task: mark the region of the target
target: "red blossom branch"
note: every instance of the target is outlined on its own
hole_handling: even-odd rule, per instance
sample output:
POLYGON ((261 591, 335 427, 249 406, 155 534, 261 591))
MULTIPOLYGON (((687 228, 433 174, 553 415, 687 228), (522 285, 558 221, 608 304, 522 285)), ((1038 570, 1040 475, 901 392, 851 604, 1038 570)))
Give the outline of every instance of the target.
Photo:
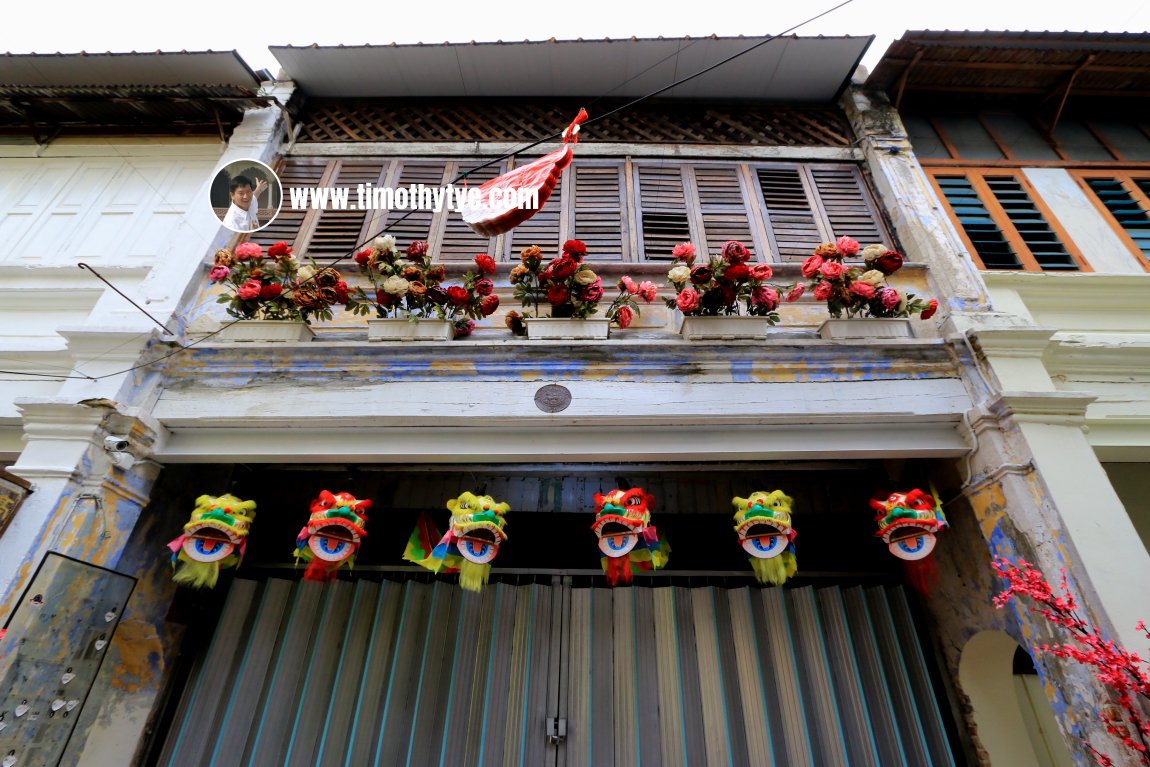
MULTIPOLYGON (((1065 568, 1061 569, 1060 588, 1061 595, 1056 595, 1040 571, 1023 559, 1016 565, 997 557, 992 564, 997 574, 1007 582, 1007 588, 993 599, 996 608, 1004 608, 1014 596, 1027 597, 1035 602, 1029 609, 1043 616, 1051 623, 1068 631, 1074 643, 1046 644, 1033 649, 1056 657, 1073 660, 1095 670, 1094 676, 1114 693, 1118 705, 1102 711, 1100 717, 1108 733, 1118 738, 1145 765, 1150 765, 1150 748, 1147 743, 1150 732, 1150 725, 1143 716, 1136 697, 1150 702, 1150 675, 1145 662, 1138 654, 1129 652, 1111 640, 1105 639, 1098 628, 1090 624, 1077 613, 1078 606, 1069 588, 1065 568)), ((1097 764, 1112 767, 1113 760, 1083 740, 1097 764)), ((1150 632, 1143 621, 1135 627, 1150 639, 1150 632)))

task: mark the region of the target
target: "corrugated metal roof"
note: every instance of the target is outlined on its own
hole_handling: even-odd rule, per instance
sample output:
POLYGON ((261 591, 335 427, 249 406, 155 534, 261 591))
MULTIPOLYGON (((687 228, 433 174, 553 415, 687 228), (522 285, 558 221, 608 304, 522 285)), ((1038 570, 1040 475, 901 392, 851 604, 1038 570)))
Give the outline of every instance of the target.
POLYGON ((1069 32, 941 31, 909 31, 890 45, 866 82, 867 86, 885 91, 895 100, 901 91, 904 99, 920 94, 969 94, 978 98, 1006 96, 1024 99, 1061 93, 1072 77, 1071 94, 1080 97, 1104 97, 1143 98, 1150 95, 1150 33, 1069 32))
MULTIPOLYGON (((646 94, 761 42, 767 37, 711 37, 701 38, 548 41, 418 45, 310 47, 275 46, 270 49, 288 75, 307 95, 317 97, 535 96, 576 97, 610 95, 624 98, 646 94)), ((833 100, 847 82, 874 37, 789 37, 781 37, 703 76, 662 95, 672 98, 762 99, 775 101, 824 102, 833 100)))

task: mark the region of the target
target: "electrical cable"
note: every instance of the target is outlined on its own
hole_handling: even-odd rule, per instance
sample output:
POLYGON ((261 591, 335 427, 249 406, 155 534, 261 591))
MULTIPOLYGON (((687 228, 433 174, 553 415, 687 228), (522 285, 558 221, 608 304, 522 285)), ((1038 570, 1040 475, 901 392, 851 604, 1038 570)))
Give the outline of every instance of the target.
MULTIPOLYGON (((705 68, 632 100, 603 114, 585 121, 581 127, 587 127, 628 109, 704 75, 850 4, 855 0, 844 0, 836 5, 782 31, 766 38, 705 68)), ((97 376, 78 375, 41 374, 0 369, 1 374, 95 381, 128 373, 154 365, 203 343, 244 318, 235 318, 218 329, 155 359, 118 371, 97 376)), ((494 158, 460 173, 449 185, 466 180, 470 174, 527 151, 540 145, 562 137, 565 131, 560 131, 528 144, 516 150, 494 158)), ((406 219, 417 211, 413 208, 358 244, 347 253, 327 263, 327 268, 343 262, 358 250, 406 219)), ((650 69, 648 68, 607 93, 613 92, 650 69)), ((301 287, 315 277, 313 276, 296 287, 301 287)), ((294 289, 287 290, 283 295, 291 295, 294 289)))

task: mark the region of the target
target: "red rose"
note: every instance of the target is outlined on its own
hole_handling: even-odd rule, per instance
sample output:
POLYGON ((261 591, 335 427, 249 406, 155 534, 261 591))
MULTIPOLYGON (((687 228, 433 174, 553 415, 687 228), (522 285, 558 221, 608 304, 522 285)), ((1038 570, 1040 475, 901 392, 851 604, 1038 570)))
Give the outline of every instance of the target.
POLYGON ((805 292, 807 286, 803 283, 797 283, 789 292, 785 300, 789 303, 797 301, 805 292))
POLYGON ((550 286, 547 292, 547 301, 553 305, 559 305, 565 303, 569 298, 569 292, 563 285, 555 284, 550 286))
POLYGON ((385 308, 390 306, 397 300, 396 297, 380 289, 376 293, 376 303, 385 308))
POLYGON ((697 309, 700 303, 700 294, 693 289, 687 288, 678 294, 676 301, 677 307, 685 314, 689 313, 697 309))
POLYGON ((484 316, 489 316, 497 310, 499 306, 499 296, 492 294, 484 297, 481 303, 481 310, 484 316))
POLYGON ((478 295, 483 296, 487 296, 492 294, 494 289, 494 284, 490 279, 482 278, 475 283, 475 290, 478 295))
POLYGON ((722 256, 724 260, 731 264, 742 264, 749 260, 750 254, 745 246, 740 241, 731 240, 723 244, 722 251, 722 256))
POLYGON ((821 282, 815 286, 813 293, 814 298, 819 301, 825 301, 829 299, 834 291, 832 287, 829 283, 821 282))
POLYGON ((338 298, 338 303, 342 304, 346 304, 349 298, 349 289, 346 281, 340 280, 335 287, 338 298))
POLYGON ((578 269, 579 264, 575 259, 565 255, 560 257, 552 262, 548 267, 553 273, 554 279, 563 280, 572 277, 578 269))
POLYGON ((406 251, 407 257, 411 260, 416 261, 420 261, 424 260, 428 252, 428 245, 426 241, 416 240, 409 245, 406 251))
POLYGON ((633 320, 633 312, 628 306, 622 306, 617 311, 614 318, 620 328, 627 328, 633 320))
POLYGON ((475 262, 481 273, 488 274, 493 274, 496 270, 496 265, 494 260, 488 255, 484 254, 480 254, 475 257, 475 262))
POLYGON ((934 316, 938 308, 938 301, 935 299, 931 299, 928 308, 922 311, 920 315, 920 319, 925 320, 934 316))
POLYGON ((853 282, 850 286, 850 292, 867 300, 874 298, 875 294, 875 288, 870 284, 862 282, 853 282))
POLYGON ((371 255, 371 249, 365 249, 355 253, 354 259, 357 264, 362 267, 366 267, 371 255))
POLYGON ((823 258, 816 254, 809 257, 804 261, 801 267, 801 272, 804 277, 809 279, 818 273, 824 262, 823 258))
POLYGON ((891 275, 900 269, 904 262, 903 256, 899 253, 895 251, 889 251, 873 261, 873 268, 877 269, 887 275, 891 275))
POLYGON ((267 252, 269 256, 277 259, 283 257, 290 256, 292 252, 292 248, 284 241, 278 241, 269 247, 267 252))
POLYGON ((819 270, 824 278, 832 280, 841 279, 844 272, 844 268, 840 261, 825 261, 821 266, 819 270))
POLYGON ((259 295, 261 299, 272 299, 278 297, 282 294, 282 287, 276 283, 262 286, 259 295))
POLYGON ((690 279, 693 284, 698 285, 703 284, 711 280, 712 276, 712 271, 708 266, 700 265, 692 268, 690 274, 690 279))
POLYGON ((778 293, 772 288, 762 286, 752 289, 751 300, 752 304, 763 307, 768 311, 773 311, 778 308, 780 301, 778 293))
POLYGON ((750 275, 753 279, 761 281, 768 280, 773 276, 773 271, 770 265, 765 263, 758 263, 750 268, 750 275))
POLYGON ((731 281, 735 281, 745 279, 750 276, 750 269, 744 264, 733 264, 727 267, 723 273, 723 278, 731 281))
POLYGON ((562 252, 570 257, 578 263, 582 261, 587 251, 586 245, 581 240, 566 240, 562 247, 562 252))
POLYGON ((453 305, 459 307, 466 306, 470 300, 470 296, 468 290, 461 286, 451 286, 447 288, 447 298, 453 305))

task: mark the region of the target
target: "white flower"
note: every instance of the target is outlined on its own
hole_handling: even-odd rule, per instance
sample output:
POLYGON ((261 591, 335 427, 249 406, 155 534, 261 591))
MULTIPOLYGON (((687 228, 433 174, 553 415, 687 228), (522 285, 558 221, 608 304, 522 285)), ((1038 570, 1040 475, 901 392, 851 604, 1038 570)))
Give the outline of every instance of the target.
POLYGON ((872 269, 864 272, 858 277, 856 281, 868 284, 876 288, 884 286, 885 277, 884 274, 880 271, 872 269))
POLYGON ((297 270, 297 279, 302 283, 311 280, 314 276, 316 272, 315 268, 310 265, 304 265, 297 270))
POLYGON ((396 243, 394 236, 390 235, 385 235, 376 238, 372 241, 371 248, 381 254, 389 254, 395 251, 396 243))
POLYGON ((668 279, 673 283, 678 284, 686 282, 690 277, 690 268, 685 265, 678 265, 671 269, 668 274, 668 279))
POLYGON ((387 293, 397 296, 403 296, 407 294, 411 284, 404 278, 397 276, 391 276, 384 281, 382 288, 387 293))
POLYGON ((593 283, 598 279, 596 274, 591 269, 580 269, 574 276, 574 281, 581 285, 589 285, 593 283))
POLYGON ((867 246, 861 251, 860 256, 866 261, 875 259, 885 254, 888 250, 885 245, 879 244, 873 244, 867 246))

